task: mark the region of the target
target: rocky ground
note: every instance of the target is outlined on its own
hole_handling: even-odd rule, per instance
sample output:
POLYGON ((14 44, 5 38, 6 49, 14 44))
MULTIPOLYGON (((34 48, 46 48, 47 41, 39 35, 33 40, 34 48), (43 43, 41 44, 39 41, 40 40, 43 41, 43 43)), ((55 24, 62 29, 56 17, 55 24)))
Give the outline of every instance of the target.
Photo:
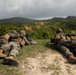
POLYGON ((76 73, 76 64, 72 64, 67 62, 67 60, 62 56, 63 55, 58 52, 53 52, 53 51, 49 49, 47 50, 43 53, 40 53, 35 56, 37 57, 32 57, 24 58, 23 61, 22 59, 20 63, 21 63, 19 66, 19 71, 21 74, 22 75, 75 75, 76 73))

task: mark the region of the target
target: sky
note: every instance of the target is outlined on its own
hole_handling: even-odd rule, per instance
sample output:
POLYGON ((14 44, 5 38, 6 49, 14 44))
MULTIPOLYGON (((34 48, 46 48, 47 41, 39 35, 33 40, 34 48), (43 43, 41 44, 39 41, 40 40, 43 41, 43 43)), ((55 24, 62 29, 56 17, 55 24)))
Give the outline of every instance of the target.
POLYGON ((32 19, 49 19, 55 17, 62 17, 71 16, 75 16, 76 14, 76 0, 0 0, 0 19, 10 18, 15 17, 20 17, 32 19))

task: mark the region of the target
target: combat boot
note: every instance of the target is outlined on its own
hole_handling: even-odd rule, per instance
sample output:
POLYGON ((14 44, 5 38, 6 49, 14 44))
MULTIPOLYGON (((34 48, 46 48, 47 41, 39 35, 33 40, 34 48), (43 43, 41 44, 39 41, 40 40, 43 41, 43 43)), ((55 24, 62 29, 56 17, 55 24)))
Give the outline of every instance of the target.
POLYGON ((16 66, 20 65, 19 64, 17 60, 15 60, 13 56, 7 56, 9 57, 5 57, 3 63, 7 65, 16 66))
POLYGON ((6 57, 8 55, 3 54, 3 50, 0 50, 0 58, 2 58, 2 59, 6 57))
POLYGON ((75 58, 72 54, 71 56, 70 54, 68 62, 69 61, 71 63, 75 64, 76 62, 76 56, 75 58))

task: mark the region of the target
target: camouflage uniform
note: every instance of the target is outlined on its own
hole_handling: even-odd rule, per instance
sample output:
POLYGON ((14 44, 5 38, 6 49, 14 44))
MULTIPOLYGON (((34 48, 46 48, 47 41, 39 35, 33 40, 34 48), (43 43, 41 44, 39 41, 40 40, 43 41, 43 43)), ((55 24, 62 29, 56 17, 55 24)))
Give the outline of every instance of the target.
POLYGON ((4 52, 8 51, 10 53, 7 55, 11 56, 10 55, 14 57, 14 59, 19 52, 21 47, 20 46, 19 42, 14 42, 16 41, 12 42, 14 41, 7 43, 1 46, 1 50, 5 51, 4 52))
POLYGON ((14 40, 14 39, 18 39, 19 38, 19 34, 18 33, 14 31, 14 33, 13 31, 10 35, 11 42, 9 43, 11 48, 11 50, 9 54, 10 55, 14 56, 15 59, 16 55, 19 53, 21 46, 20 48, 20 43, 19 42, 14 40))
POLYGON ((3 58, 7 56, 4 54, 3 53, 7 50, 9 50, 8 45, 9 45, 8 41, 10 36, 7 34, 6 34, 0 37, 0 58, 3 58))
POLYGON ((26 32, 24 30, 20 30, 19 34, 20 32, 20 37, 24 40, 26 45, 30 45, 30 43, 26 37, 25 34, 26 36, 26 32))
POLYGON ((72 41, 76 41, 76 33, 73 31, 71 31, 70 36, 69 36, 72 41))
POLYGON ((75 56, 76 54, 76 33, 73 31, 71 31, 70 36, 69 36, 72 42, 72 45, 70 46, 71 50, 75 56))
POLYGON ((57 31, 55 37, 56 41, 57 39, 56 44, 57 48, 67 57, 70 62, 75 63, 76 63, 76 59, 73 55, 73 54, 69 49, 67 46, 69 46, 69 42, 70 44, 73 43, 69 40, 67 40, 65 34, 64 35, 61 29, 60 29, 58 30, 57 31))
POLYGON ((28 45, 32 44, 30 45, 36 45, 37 43, 37 42, 29 39, 29 35, 24 32, 26 31, 22 30, 20 32, 21 37, 24 39, 26 44, 28 45))
POLYGON ((60 40, 60 41, 57 45, 57 47, 68 59, 71 54, 73 57, 73 54, 69 49, 66 45, 65 47, 65 42, 68 43, 70 42, 67 40, 62 40, 64 39, 60 40))
MULTIPOLYGON (((19 52, 21 48, 20 43, 19 41, 21 40, 18 41, 19 35, 17 32, 18 31, 13 30, 10 35, 10 41, 7 47, 9 48, 9 52, 8 56, 4 59, 4 64, 8 64, 14 66, 18 66, 18 61, 14 59, 19 52)), ((4 50, 6 50, 4 45, 2 48, 4 50)))

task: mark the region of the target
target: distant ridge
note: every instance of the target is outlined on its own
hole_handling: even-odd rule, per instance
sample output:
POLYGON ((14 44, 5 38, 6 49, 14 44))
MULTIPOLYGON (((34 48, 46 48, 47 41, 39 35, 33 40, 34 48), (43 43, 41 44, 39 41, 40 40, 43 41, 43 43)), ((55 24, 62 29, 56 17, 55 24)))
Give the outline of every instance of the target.
POLYGON ((0 22, 10 23, 21 24, 33 23, 37 21, 38 20, 33 20, 26 18, 18 17, 14 17, 12 18, 4 19, 0 20, 0 22))
POLYGON ((61 20, 76 20, 76 16, 69 16, 65 18, 57 17, 55 17, 51 19, 41 20, 36 20, 25 18, 20 17, 16 17, 5 19, 0 20, 0 22, 10 23, 19 24, 28 24, 36 22, 57 22, 61 20))

